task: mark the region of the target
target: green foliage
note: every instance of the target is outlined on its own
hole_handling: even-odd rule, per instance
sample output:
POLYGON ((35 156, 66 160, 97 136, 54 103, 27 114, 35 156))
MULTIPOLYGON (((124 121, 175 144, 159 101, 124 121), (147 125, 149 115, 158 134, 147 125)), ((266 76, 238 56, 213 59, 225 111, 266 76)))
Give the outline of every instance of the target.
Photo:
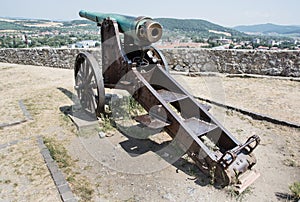
POLYGON ((297 200, 299 200, 300 198, 300 182, 296 182, 290 186, 289 187, 289 188, 292 193, 293 197, 297 200))
MULTIPOLYGON (((27 44, 21 39, 22 35, 26 34, 29 41, 32 41, 28 45, 29 48, 45 46, 54 47, 56 48, 74 43, 78 41, 87 40, 92 40, 99 41, 100 37, 98 33, 99 29, 94 22, 87 20, 59 21, 54 21, 54 23, 59 23, 59 26, 50 26, 50 20, 38 20, 14 19, 14 21, 0 21, 0 30, 12 30, 15 32, 6 32, 0 33, 0 48, 26 48, 27 44), (44 26, 36 27, 43 23, 45 23, 44 26), (76 36, 76 40, 72 39, 76 36)), ((219 25, 203 20, 197 19, 182 19, 162 18, 158 18, 154 20, 157 20, 163 25, 164 29, 162 40, 164 42, 180 41, 181 42, 190 42, 203 43, 208 42, 208 48, 212 47, 219 46, 215 39, 222 37, 233 39, 237 42, 246 41, 252 41, 253 38, 259 38, 262 42, 259 44, 254 44, 254 49, 260 45, 267 46, 269 40, 271 39, 279 41, 287 41, 277 46, 282 49, 286 48, 291 49, 295 49, 296 47, 292 42, 288 35, 271 36, 267 35, 259 36, 251 36, 230 28, 223 27, 219 25), (231 36, 223 35, 228 32, 231 36), (217 31, 212 33, 210 30, 217 31)), ((97 47, 101 44, 97 43, 97 47)))
POLYGON ((30 29, 22 25, 12 22, 0 21, 0 30, 27 30, 30 29))
POLYGON ((284 165, 291 167, 297 167, 297 164, 295 160, 291 159, 287 158, 289 159, 285 159, 283 162, 284 165))
MULTIPOLYGON (((31 48, 45 46, 53 47, 58 48, 62 46, 66 46, 75 42, 70 38, 75 37, 76 37, 78 41, 87 40, 99 40, 100 35, 88 35, 84 34, 76 35, 64 35, 60 34, 62 35, 52 36, 28 37, 28 39, 32 42, 28 44, 28 47, 31 48)), ((24 41, 21 40, 21 38, 7 37, 0 37, 0 48, 26 48, 27 46, 24 41)), ((97 44, 98 46, 101 44, 97 44)))
POLYGON ((145 109, 132 97, 130 96, 131 97, 127 97, 129 106, 128 107, 129 111, 132 116, 135 116, 146 113, 145 109))
POLYGON ((242 193, 238 193, 236 189, 233 187, 228 187, 227 190, 227 194, 232 198, 239 202, 245 201, 244 200, 248 195, 252 194, 253 190, 253 188, 251 187, 247 187, 242 193))
POLYGON ((101 114, 100 117, 101 115, 102 125, 101 123, 101 128, 100 130, 104 132, 108 132, 114 130, 115 130, 114 125, 115 125, 114 122, 108 114, 101 114))
POLYGON ((228 28, 223 27, 219 25, 203 20, 199 19, 183 19, 163 18, 158 18, 154 20, 156 20, 162 24, 165 30, 166 29, 172 31, 177 31, 194 33, 198 35, 199 36, 205 37, 214 36, 220 36, 220 34, 217 34, 209 32, 209 30, 213 30, 217 31, 230 33, 233 37, 247 36, 247 35, 238 31, 228 28))

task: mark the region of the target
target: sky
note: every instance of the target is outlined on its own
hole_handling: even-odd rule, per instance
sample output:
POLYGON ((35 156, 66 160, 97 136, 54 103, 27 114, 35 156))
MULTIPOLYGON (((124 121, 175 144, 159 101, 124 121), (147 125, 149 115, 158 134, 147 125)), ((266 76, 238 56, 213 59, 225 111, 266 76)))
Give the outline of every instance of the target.
POLYGON ((39 19, 60 20, 71 20, 80 18, 78 14, 80 10, 86 10, 95 12, 110 13, 116 13, 135 16, 147 16, 155 18, 160 17, 168 17, 184 19, 203 19, 223 26, 230 27, 241 25, 246 25, 270 23, 285 25, 300 25, 300 0, 223 0, 186 0, 182 1, 168 0, 151 0, 149 1, 135 0, 66 0, 4 0, 0 7, 0 17, 18 17, 39 19))

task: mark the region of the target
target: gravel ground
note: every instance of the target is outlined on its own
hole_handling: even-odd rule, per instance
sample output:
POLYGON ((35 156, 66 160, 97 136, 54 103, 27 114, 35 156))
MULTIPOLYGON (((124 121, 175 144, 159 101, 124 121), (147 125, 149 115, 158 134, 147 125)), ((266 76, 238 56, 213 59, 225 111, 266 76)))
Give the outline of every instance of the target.
MULTIPOLYGON (((68 154, 72 159, 72 168, 63 168, 64 175, 68 178, 71 188, 78 198, 82 200, 86 199, 85 194, 90 194, 92 201, 236 201, 288 201, 289 195, 289 185, 296 181, 300 181, 300 130, 256 120, 236 112, 213 106, 211 111, 226 128, 238 139, 242 142, 253 134, 261 135, 261 145, 254 151, 258 161, 255 169, 261 173, 261 177, 241 197, 231 196, 232 192, 231 188, 218 189, 211 185, 209 179, 202 174, 187 156, 182 157, 172 164, 167 163, 168 153, 162 152, 165 147, 164 142, 169 139, 163 132, 148 139, 134 140, 130 137, 126 137, 116 129, 108 132, 109 136, 100 140, 96 133, 78 134, 75 127, 63 113, 74 104, 70 98, 73 91, 73 71, 69 70, 9 64, 0 63, 0 70, 1 76, 0 83, 1 109, 0 124, 13 122, 24 118, 18 104, 19 99, 23 101, 34 120, 17 125, 0 129, 0 196, 0 201, 60 201, 59 195, 39 151, 35 138, 39 135, 53 138, 66 148, 68 154), (80 189, 88 186, 92 188, 92 192, 80 189), (8 143, 15 143, 5 147, 1 146, 8 143), (83 185, 78 188, 78 183, 83 185)), ((175 78, 186 87, 192 94, 237 107, 264 114, 280 119, 294 122, 299 124, 300 100, 300 82, 269 79, 211 77, 189 77, 176 75, 175 78)))
POLYGON ((257 113, 267 115, 276 119, 291 122, 300 125, 300 82, 296 81, 262 78, 231 78, 222 76, 220 77, 211 77, 207 76, 201 77, 193 77, 174 75, 177 80, 195 96, 213 100, 214 101, 231 106, 233 106, 257 113))

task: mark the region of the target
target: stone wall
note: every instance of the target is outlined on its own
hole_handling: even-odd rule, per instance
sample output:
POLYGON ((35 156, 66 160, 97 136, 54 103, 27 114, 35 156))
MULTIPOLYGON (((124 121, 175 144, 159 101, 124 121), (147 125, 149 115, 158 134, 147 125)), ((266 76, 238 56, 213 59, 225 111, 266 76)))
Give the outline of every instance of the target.
POLYGON ((46 48, 44 49, 36 48, 34 49, 0 49, 0 62, 7 63, 12 63, 30 65, 42 66, 55 67, 60 68, 73 69, 76 57, 78 53, 83 51, 88 52, 92 54, 97 58, 100 63, 101 61, 101 53, 99 49, 56 49, 46 48))
POLYGON ((300 51, 269 51, 247 50, 224 50, 202 49, 165 49, 163 52, 171 68, 172 68, 178 71, 195 72, 216 72, 238 74, 242 73, 266 75, 281 76, 289 76, 300 77, 300 51))
MULTIPOLYGON (((224 50, 202 49, 163 49, 162 51, 166 58, 171 68, 178 71, 191 72, 211 72, 232 73, 237 74, 242 73, 268 75, 279 76, 289 76, 300 77, 300 51, 269 51, 247 50, 224 50)), ((0 62, 54 67, 71 69, 73 68, 76 56, 80 51, 86 51, 94 54, 100 63, 101 58, 101 54, 99 49, 0 49, 0 62)))

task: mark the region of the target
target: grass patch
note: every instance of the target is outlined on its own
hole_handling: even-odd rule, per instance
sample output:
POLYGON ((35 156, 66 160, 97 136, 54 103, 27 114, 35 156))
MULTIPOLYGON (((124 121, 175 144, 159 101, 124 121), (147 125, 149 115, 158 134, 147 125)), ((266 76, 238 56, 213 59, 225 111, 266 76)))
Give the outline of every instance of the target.
POLYGON ((291 159, 285 159, 283 162, 284 165, 291 167, 297 167, 297 164, 295 160, 291 159))
POLYGON ((101 114, 101 119, 102 121, 100 131, 105 132, 112 131, 110 130, 115 130, 114 124, 115 126, 115 124, 111 117, 107 114, 101 114))
POLYGON ((243 192, 239 194, 234 187, 228 187, 227 191, 227 195, 239 202, 242 202, 248 195, 252 194, 253 190, 253 188, 251 187, 246 188, 243 192))
POLYGON ((216 180, 215 172, 216 170, 216 166, 214 166, 209 170, 210 180, 210 184, 213 185, 214 185, 214 184, 216 180))
MULTIPOLYGON (((62 111, 62 113, 59 113, 59 125, 64 128, 68 130, 74 134, 75 133, 76 135, 77 131, 77 130, 75 126, 69 116, 69 112, 67 111, 62 111)), ((70 109, 65 109, 68 110, 70 109)))
POLYGON ((6 67, 1 67, 0 70, 1 71, 9 70, 14 68, 16 67, 10 66, 6 67))
POLYGON ((59 116, 60 122, 60 126, 64 127, 68 129, 73 132, 74 132, 75 128, 75 127, 67 112, 62 112, 64 113, 60 113, 59 116))
POLYGON ((128 109, 131 115, 133 116, 137 116, 143 114, 147 113, 146 112, 146 111, 135 99, 131 97, 127 97, 128 103, 128 109))
POLYGON ((36 101, 32 99, 25 99, 24 102, 24 104, 29 112, 30 112, 31 115, 35 116, 40 114, 41 112, 41 110, 39 106, 38 107, 38 103, 34 102, 36 101))
POLYGON ((297 182, 293 183, 293 184, 289 186, 289 188, 292 193, 293 198, 296 200, 300 200, 300 182, 297 182))
POLYGON ((80 196, 82 201, 90 201, 92 200, 92 196, 94 192, 93 188, 92 188, 90 183, 85 179, 81 179, 81 180, 75 182, 78 182, 74 184, 76 190, 78 190, 79 196, 80 196))
POLYGON ((231 110, 226 110, 226 112, 225 112, 227 116, 233 116, 233 111, 231 110))
POLYGON ((44 142, 49 151, 51 156, 57 163, 59 167, 63 170, 66 175, 66 180, 69 182, 72 189, 76 195, 80 197, 80 201, 91 201, 93 197, 94 190, 92 186, 88 180, 78 172, 75 171, 76 167, 75 161, 72 159, 70 155, 68 155, 66 148, 59 142, 53 138, 44 138, 44 142))
POLYGON ((145 109, 132 97, 131 96, 128 96, 120 98, 115 98, 111 100, 109 104, 109 108, 111 109, 111 113, 113 114, 114 118, 125 119, 131 119, 132 116, 136 116, 147 113, 145 109))
POLYGON ((70 124, 71 122, 71 121, 68 115, 66 114, 62 114, 61 116, 61 120, 67 124, 70 124))
POLYGON ((241 129, 236 129, 236 133, 238 133, 239 135, 245 130, 241 129))
POLYGON ((109 102, 109 106, 105 113, 100 115, 100 117, 102 121, 100 131, 105 132, 109 132, 115 130, 117 126, 116 122, 121 120, 123 121, 132 120, 132 117, 147 113, 146 111, 133 97, 129 96, 125 96, 120 98, 117 96, 113 96, 109 102))
POLYGON ((51 156, 57 163, 59 167, 60 168, 64 168, 69 167, 72 165, 72 161, 71 157, 67 154, 67 151, 62 144, 56 141, 55 139, 51 138, 44 138, 44 142, 49 151, 51 156))

